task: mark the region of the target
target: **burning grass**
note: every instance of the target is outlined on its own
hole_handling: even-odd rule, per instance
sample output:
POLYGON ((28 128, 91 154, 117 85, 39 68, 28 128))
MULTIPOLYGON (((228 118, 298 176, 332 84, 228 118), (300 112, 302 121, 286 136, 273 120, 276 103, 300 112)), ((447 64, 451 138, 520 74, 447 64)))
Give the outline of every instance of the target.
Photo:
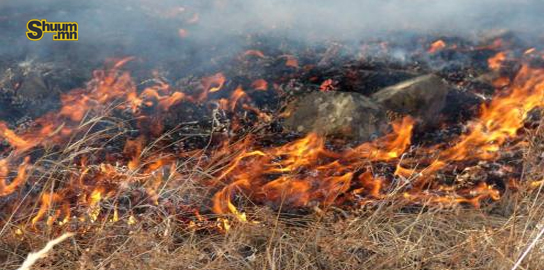
MULTIPOLYGON (((0 121, 0 137, 6 141, 0 165, 1 238, 6 268, 13 268, 22 262, 27 254, 63 232, 75 232, 75 238, 58 245, 53 253, 36 267, 47 269, 71 268, 172 269, 198 268, 203 269, 392 269, 491 269, 512 267, 541 231, 542 145, 541 121, 537 111, 544 105, 544 73, 542 68, 530 64, 522 56, 514 77, 501 76, 495 82, 496 91, 491 101, 481 105, 477 116, 466 123, 458 123, 466 129, 441 141, 426 140, 413 144, 418 121, 407 115, 392 121, 390 133, 372 141, 352 144, 311 133, 303 136, 274 132, 274 126, 287 112, 257 105, 259 95, 270 92, 281 99, 288 94, 283 87, 268 78, 250 79, 248 84, 232 84, 227 73, 221 72, 184 83, 180 90, 155 73, 151 85, 140 89, 128 72, 122 69, 132 58, 114 61, 105 71, 96 71, 87 86, 62 94, 60 109, 38 118, 26 129, 18 130, 0 121), (165 128, 165 120, 176 107, 189 108, 208 113, 208 126, 194 127, 194 122, 181 122, 172 128, 165 128)), ((542 248, 531 247, 521 264, 528 269, 541 269, 542 248)), ((276 57, 286 68, 305 73, 307 68, 293 55, 282 54, 276 57)), ((498 70, 505 64, 507 53, 493 55, 487 62, 490 70, 498 70)), ((259 61, 272 58, 256 50, 248 50, 238 61, 254 56, 259 61)), ((435 42, 431 44, 431 54, 458 47, 435 42)), ((322 82, 317 88, 326 91, 337 90, 332 80, 324 87, 322 82)))

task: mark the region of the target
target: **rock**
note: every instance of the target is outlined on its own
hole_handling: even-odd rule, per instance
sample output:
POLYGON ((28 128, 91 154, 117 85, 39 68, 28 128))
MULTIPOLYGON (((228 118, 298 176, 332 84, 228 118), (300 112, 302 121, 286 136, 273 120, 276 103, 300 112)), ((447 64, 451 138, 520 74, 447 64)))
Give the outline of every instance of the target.
POLYGON ((284 122, 284 127, 289 130, 303 133, 314 132, 323 135, 327 135, 343 137, 365 141, 370 140, 385 133, 388 129, 387 118, 383 109, 377 104, 368 98, 357 93, 339 92, 312 92, 291 103, 288 107, 290 114, 284 122))
POLYGON ((442 78, 432 74, 418 77, 400 83, 383 89, 370 96, 377 102, 382 105, 385 109, 397 114, 406 115, 410 115, 415 118, 420 120, 424 124, 434 124, 438 119, 439 114, 444 107, 446 98, 450 87, 442 78))
POLYGON ((17 94, 23 97, 28 100, 40 100, 48 97, 53 94, 47 86, 43 78, 40 74, 36 73, 32 73, 25 76, 21 83, 21 87, 16 90, 17 94))

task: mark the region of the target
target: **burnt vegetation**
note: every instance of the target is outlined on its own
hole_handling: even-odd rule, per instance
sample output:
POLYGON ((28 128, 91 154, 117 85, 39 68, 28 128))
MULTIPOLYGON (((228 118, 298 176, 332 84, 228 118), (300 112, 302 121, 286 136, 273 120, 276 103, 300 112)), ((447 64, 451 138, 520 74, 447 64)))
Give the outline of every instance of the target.
MULTIPOLYGON (((90 57, 91 46, 58 45, 59 54, 22 60, 28 52, 22 51, 0 60, 0 260, 4 269, 16 269, 29 254, 65 232, 75 233, 34 264, 33 269, 484 269, 511 269, 520 262, 522 269, 541 269, 543 252, 538 234, 542 229, 542 123, 541 110, 544 104, 544 53, 534 44, 504 30, 479 38, 414 34, 393 34, 381 39, 366 39, 357 43, 323 41, 309 44, 274 35, 245 35, 241 47, 223 51, 210 44, 196 55, 184 47, 174 61, 171 56, 148 57, 148 51, 98 59, 90 57), (189 69, 202 59, 203 51, 212 55, 205 64, 189 69)), ((196 24, 198 12, 170 9, 159 18, 196 24)), ((183 28, 169 33, 181 40, 190 39, 191 31, 183 28)), ((167 34, 164 43, 179 44, 167 34)))

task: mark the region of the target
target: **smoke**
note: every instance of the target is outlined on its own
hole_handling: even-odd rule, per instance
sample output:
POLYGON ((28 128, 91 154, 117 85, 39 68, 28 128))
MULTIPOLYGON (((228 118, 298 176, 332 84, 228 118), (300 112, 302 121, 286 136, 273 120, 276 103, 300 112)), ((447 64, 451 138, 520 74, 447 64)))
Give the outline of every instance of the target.
POLYGON ((4 37, 0 41, 0 57, 6 57, 35 55, 50 58, 62 53, 66 58, 92 55, 95 60, 113 56, 136 55, 146 59, 160 61, 181 61, 192 67, 199 63, 205 64, 215 61, 214 57, 238 49, 245 44, 248 35, 259 33, 263 36, 271 36, 309 43, 331 40, 350 41, 356 42, 364 39, 410 33, 474 37, 491 29, 503 28, 517 32, 529 37, 539 35, 544 21, 544 2, 537 0, 310 0, 172 0, 157 1, 145 0, 79 1, 55 0, 39 1, 24 0, 0 3, 0 28, 4 37), (79 42, 53 42, 50 33, 40 41, 29 41, 25 36, 27 20, 44 18, 50 21, 74 21, 79 23, 79 42))
POLYGON ((536 0, 364 0, 303 0, 299 1, 289 0, 259 0, 255 1, 235 0, 220 1, 219 8, 204 12, 206 20, 203 20, 203 27, 217 31, 239 31, 243 32, 266 31, 284 32, 292 38, 341 39, 351 40, 386 34, 392 31, 409 31, 427 33, 466 35, 491 29, 502 28, 514 31, 538 33, 542 30, 544 2, 536 0))

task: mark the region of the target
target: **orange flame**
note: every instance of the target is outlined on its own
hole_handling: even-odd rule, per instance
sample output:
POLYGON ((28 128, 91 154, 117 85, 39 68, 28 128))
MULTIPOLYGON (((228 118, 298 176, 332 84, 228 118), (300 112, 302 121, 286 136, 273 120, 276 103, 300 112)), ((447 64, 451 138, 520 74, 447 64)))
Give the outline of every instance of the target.
POLYGON ((26 157, 21 165, 19 165, 17 172, 17 176, 7 185, 5 180, 8 176, 9 171, 8 164, 9 160, 5 159, 0 160, 0 196, 6 196, 12 193, 21 185, 26 181, 27 177, 27 170, 29 166, 29 162, 30 158, 26 157))
POLYGON ((209 77, 206 77, 202 79, 202 84, 206 92, 215 92, 220 90, 223 86, 226 80, 225 76, 221 73, 218 73, 214 75, 209 77))
POLYGON ((266 91, 268 88, 268 84, 266 80, 263 79, 259 79, 252 82, 251 87, 256 90, 266 91))
MULTIPOLYGON (((226 168, 216 180, 231 179, 231 182, 214 196, 214 212, 223 214, 227 211, 235 215, 240 211, 230 211, 233 206, 231 198, 236 191, 253 190, 256 194, 254 199, 287 204, 294 207, 306 206, 315 202, 326 206, 334 203, 343 194, 349 190, 354 173, 349 171, 361 166, 370 158, 374 160, 389 160, 399 156, 409 145, 413 123, 412 118, 406 118, 400 123, 394 123, 393 132, 380 141, 363 144, 356 148, 340 153, 336 153, 325 148, 325 138, 312 133, 301 139, 275 148, 251 151, 244 149, 249 146, 250 141, 245 141, 240 145, 235 146, 229 145, 229 149, 243 148, 241 152, 226 168), (270 176, 280 174, 276 179, 270 180, 270 176), (300 174, 305 171, 311 172, 315 175, 300 174)), ((381 180, 376 180, 373 188, 370 192, 377 197, 382 186, 381 180)))
POLYGON ((493 70, 497 70, 501 68, 502 67, 502 63, 506 60, 506 53, 504 52, 499 52, 492 57, 488 59, 488 67, 493 70))
POLYGON ((285 65, 288 67, 298 68, 299 67, 299 63, 297 59, 292 55, 284 55, 284 56, 286 59, 285 65))
POLYGON ((482 159, 486 160, 495 158, 502 146, 507 140, 516 136, 518 130, 522 127, 525 120, 529 112, 536 108, 544 105, 544 70, 534 70, 524 65, 514 80, 508 95, 495 97, 488 105, 482 105, 480 117, 478 119, 471 121, 468 125, 469 132, 460 136, 456 143, 451 147, 440 151, 434 148, 429 150, 433 152, 438 151, 438 157, 429 167, 424 170, 420 181, 424 183, 428 181, 427 177, 446 166, 448 162, 465 160, 470 159, 482 159))
POLYGON ((324 81, 323 82, 320 86, 320 90, 324 92, 325 92, 329 91, 334 90, 334 81, 332 79, 328 79, 324 81))
POLYGON ((239 100, 244 97, 247 96, 245 92, 243 90, 241 86, 238 86, 234 91, 231 96, 230 101, 230 105, 229 107, 231 111, 234 111, 239 100))
POLYGON ((434 42, 433 42, 429 48, 428 51, 428 53, 432 54, 445 48, 448 45, 442 40, 438 40, 434 42))
POLYGON ((265 58, 264 52, 263 54, 260 50, 248 50, 244 52, 243 56, 245 57, 252 56, 260 58, 265 58))

